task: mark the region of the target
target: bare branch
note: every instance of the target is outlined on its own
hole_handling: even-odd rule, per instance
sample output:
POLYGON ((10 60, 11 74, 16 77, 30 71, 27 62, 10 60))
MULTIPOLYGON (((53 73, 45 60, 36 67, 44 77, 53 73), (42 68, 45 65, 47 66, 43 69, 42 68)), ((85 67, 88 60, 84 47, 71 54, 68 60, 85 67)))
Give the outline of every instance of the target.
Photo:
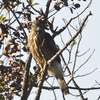
POLYGON ((100 100, 100 94, 98 98, 97 100, 100 100))
MULTIPOLYGON (((30 5, 32 9, 36 12, 41 15, 40 11, 36 10, 32 5, 30 5)), ((27 0, 28 4, 30 2, 27 0)))
MULTIPOLYGON (((100 89, 100 87, 95 87, 85 88, 81 88, 68 86, 69 89, 80 90, 96 90, 100 89)), ((57 86, 50 87, 42 86, 42 89, 48 90, 59 89, 59 87, 57 86)), ((37 84, 33 84, 34 87, 37 87, 37 84)))
POLYGON ((66 100, 64 96, 64 94, 62 94, 63 96, 63 100, 66 100))
MULTIPOLYGON (((53 92, 55 99, 56 100, 57 100, 56 94, 53 88, 53 92)), ((50 83, 46 80, 47 83, 52 87, 53 87, 50 83)))
POLYGON ((91 74, 96 70, 98 69, 96 67, 94 70, 90 72, 83 75, 78 75, 75 77, 73 78, 82 77, 83 77, 91 74))
POLYGON ((65 46, 54 55, 48 62, 49 65, 58 55, 60 55, 66 48, 67 47, 68 47, 75 38, 81 33, 82 29, 83 28, 85 23, 87 19, 91 14, 91 12, 90 12, 83 21, 83 22, 75 35, 67 42, 65 46))
POLYGON ((46 15, 45 16, 46 21, 49 13, 50 2, 51 4, 52 0, 48 0, 47 2, 46 9, 46 14, 45 12, 46 15))
POLYGON ((67 24, 58 31, 52 34, 52 36, 53 38, 58 35, 65 30, 68 25, 70 24, 73 19, 72 17, 67 24))
POLYGON ((61 29, 54 33, 53 34, 52 36, 53 38, 58 35, 65 30, 67 26, 71 23, 72 20, 77 18, 78 17, 83 14, 83 11, 84 13, 86 9, 89 8, 92 2, 92 0, 90 0, 89 4, 87 6, 81 13, 74 17, 70 19, 68 23, 63 27, 61 29))
MULTIPOLYGON (((76 89, 77 87, 80 94, 82 100, 84 100, 84 98, 80 89, 78 88, 80 88, 77 84, 74 79, 71 75, 71 72, 66 63, 62 55, 61 56, 63 59, 63 61, 66 66, 66 68, 70 76, 71 80, 69 82, 72 80, 73 83, 76 87, 76 89)), ((70 60, 70 59, 69 58, 69 60, 70 60)), ((69 87, 68 86, 68 88, 69 88, 69 87)))
POLYGON ((100 82, 99 84, 95 79, 95 81, 100 87, 100 82))
POLYGON ((90 58, 91 58, 94 53, 95 49, 94 49, 92 53, 86 61, 75 71, 75 73, 86 63, 87 63, 90 58))
POLYGON ((83 14, 86 10, 88 8, 89 8, 92 2, 92 0, 90 0, 89 4, 88 4, 84 10, 79 14, 75 17, 78 17, 83 14))
POLYGON ((81 55, 77 55, 77 57, 80 57, 86 54, 90 49, 90 48, 82 54, 81 55))
POLYGON ((74 74, 75 64, 76 66, 77 55, 79 47, 82 37, 82 33, 79 35, 81 36, 78 42, 77 47, 75 54, 74 64, 73 67, 72 72, 72 76, 74 74))

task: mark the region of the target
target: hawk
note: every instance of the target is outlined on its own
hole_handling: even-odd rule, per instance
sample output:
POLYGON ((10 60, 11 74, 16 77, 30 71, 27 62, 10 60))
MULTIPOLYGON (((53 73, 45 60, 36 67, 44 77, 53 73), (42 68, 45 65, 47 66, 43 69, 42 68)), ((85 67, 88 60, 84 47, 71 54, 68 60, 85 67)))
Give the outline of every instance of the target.
MULTIPOLYGON (((39 66, 42 70, 43 68, 45 63, 45 59, 47 61, 56 54, 58 50, 56 45, 52 37, 49 33, 45 32, 45 30, 46 26, 44 21, 38 18, 32 23, 31 30, 31 31, 28 36, 28 43, 29 49, 35 61, 39 66), (43 54, 41 51, 41 46, 43 42, 43 44, 42 48, 43 50, 43 54), (44 40, 44 44, 43 41, 43 39, 44 40)), ((65 93, 65 95, 69 93, 69 92, 68 88, 64 79, 62 65, 61 67, 60 58, 59 56, 51 63, 52 64, 48 66, 47 72, 55 77, 56 77, 57 80, 60 88, 63 93, 64 95, 65 93)))

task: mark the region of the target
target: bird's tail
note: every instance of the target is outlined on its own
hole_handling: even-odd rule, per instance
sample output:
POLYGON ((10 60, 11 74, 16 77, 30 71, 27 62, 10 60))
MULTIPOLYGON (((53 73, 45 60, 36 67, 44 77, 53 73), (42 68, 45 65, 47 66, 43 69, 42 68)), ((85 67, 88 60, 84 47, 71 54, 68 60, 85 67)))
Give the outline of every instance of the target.
POLYGON ((63 77, 61 78, 57 78, 57 80, 59 84, 59 86, 63 94, 65 95, 69 94, 69 90, 63 77))

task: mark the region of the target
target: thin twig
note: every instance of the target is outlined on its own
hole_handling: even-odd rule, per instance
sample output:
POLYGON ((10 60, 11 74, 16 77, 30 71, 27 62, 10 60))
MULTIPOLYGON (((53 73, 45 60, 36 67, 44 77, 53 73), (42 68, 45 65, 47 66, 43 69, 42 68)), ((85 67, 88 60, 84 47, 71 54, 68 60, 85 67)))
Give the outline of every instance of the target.
POLYGON ((95 79, 95 81, 100 87, 100 82, 99 84, 95 79))
POLYGON ((30 5, 32 9, 36 12, 41 15, 40 11, 36 10, 32 5, 30 5))
POLYGON ((74 64, 73 67, 72 71, 72 75, 75 74, 74 70, 76 65, 77 55, 79 48, 80 43, 82 38, 82 32, 80 35, 80 38, 78 42, 77 47, 75 54, 74 64))
MULTIPOLYGON (((80 88, 77 84, 74 79, 71 75, 71 72, 69 68, 68 67, 67 65, 66 68, 68 72, 71 79, 69 82, 72 80, 73 83, 78 90, 80 94, 82 100, 84 100, 84 98, 80 89, 78 88, 80 88)), ((63 59, 65 66, 66 64, 66 63, 64 59, 63 59)), ((69 87, 68 86, 68 88, 69 88, 69 87)))
POLYGON ((46 7, 46 13, 45 11, 46 16, 45 14, 45 19, 46 21, 49 13, 50 2, 51 4, 52 0, 48 0, 46 7))
POLYGON ((100 100, 100 94, 98 98, 97 100, 100 100))
POLYGON ((77 57, 80 57, 86 54, 90 49, 90 48, 82 54, 81 55, 77 55, 77 57))
POLYGON ((82 77, 92 74, 96 69, 97 71, 97 69, 96 67, 94 70, 90 72, 83 75, 78 75, 73 78, 82 77))
POLYGON ((91 58, 94 53, 95 49, 94 49, 92 53, 86 61, 75 71, 75 73, 85 64, 87 63, 90 58, 91 58))
MULTIPOLYGON (((53 88, 53 92, 55 99, 56 100, 57 100, 56 94, 53 88)), ((53 87, 47 80, 46 82, 52 87, 53 87)))
POLYGON ((89 8, 92 2, 92 0, 90 0, 89 4, 88 4, 84 10, 79 14, 76 16, 76 18, 83 14, 86 10, 88 8, 89 8))

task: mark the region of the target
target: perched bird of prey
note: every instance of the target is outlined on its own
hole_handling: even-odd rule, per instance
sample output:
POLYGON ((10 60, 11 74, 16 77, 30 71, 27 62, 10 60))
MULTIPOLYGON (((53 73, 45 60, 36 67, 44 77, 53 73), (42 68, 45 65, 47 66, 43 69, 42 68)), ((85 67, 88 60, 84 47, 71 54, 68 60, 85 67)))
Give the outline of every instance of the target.
MULTIPOLYGON (((46 25, 45 25, 44 21, 38 18, 33 22, 33 23, 31 27, 31 31, 28 36, 28 43, 29 49, 34 59, 41 69, 43 69, 45 62, 45 58, 46 60, 47 61, 56 54, 58 50, 56 45, 53 39, 49 33, 45 32, 46 25), (43 49, 43 53, 42 54, 41 47, 42 43, 43 44, 42 49, 43 49), (43 42, 44 40, 44 44, 43 42)), ((62 67, 60 62, 60 58, 59 56, 51 63, 52 64, 48 66, 48 68, 47 72, 55 77, 56 77, 57 80, 59 84, 59 86, 61 90, 65 95, 69 93, 69 92, 68 88, 64 79, 62 67)))

